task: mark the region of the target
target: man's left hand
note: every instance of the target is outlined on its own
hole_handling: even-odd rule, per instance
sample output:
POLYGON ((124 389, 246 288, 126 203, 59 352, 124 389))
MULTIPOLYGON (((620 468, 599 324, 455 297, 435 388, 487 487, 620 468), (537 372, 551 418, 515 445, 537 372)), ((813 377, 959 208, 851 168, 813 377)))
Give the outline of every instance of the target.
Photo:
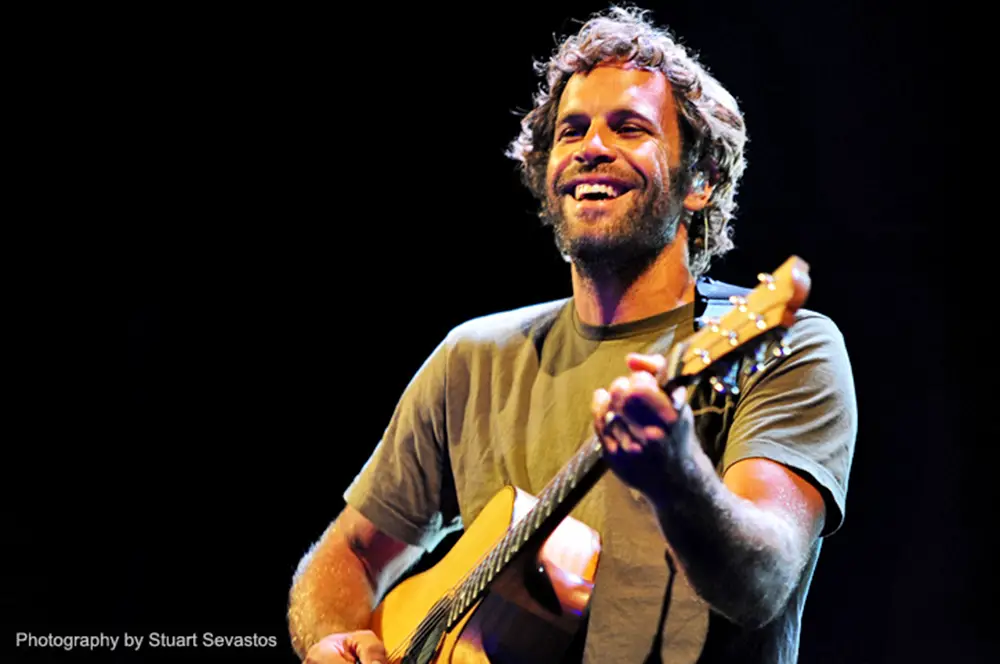
POLYGON ((680 387, 669 397, 656 382, 665 365, 665 358, 658 355, 628 354, 627 363, 632 373, 614 380, 607 390, 595 390, 592 406, 595 430, 603 444, 609 467, 624 481, 655 501, 662 497, 671 476, 681 469, 693 451, 693 422, 691 412, 686 403, 686 390, 680 387))

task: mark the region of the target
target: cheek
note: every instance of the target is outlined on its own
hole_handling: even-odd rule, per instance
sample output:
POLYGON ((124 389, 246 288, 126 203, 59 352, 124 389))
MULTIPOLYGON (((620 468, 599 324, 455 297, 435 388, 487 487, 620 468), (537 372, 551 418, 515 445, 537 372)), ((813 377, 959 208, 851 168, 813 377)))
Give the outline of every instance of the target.
POLYGON ((566 167, 570 160, 570 156, 561 155, 553 151, 547 165, 546 176, 545 180, 546 184, 546 193, 550 196, 555 196, 554 185, 561 173, 565 171, 566 167))
POLYGON ((670 188, 670 178, 672 173, 668 151, 660 146, 655 148, 650 148, 644 156, 642 162, 645 169, 651 178, 657 180, 665 190, 670 188))

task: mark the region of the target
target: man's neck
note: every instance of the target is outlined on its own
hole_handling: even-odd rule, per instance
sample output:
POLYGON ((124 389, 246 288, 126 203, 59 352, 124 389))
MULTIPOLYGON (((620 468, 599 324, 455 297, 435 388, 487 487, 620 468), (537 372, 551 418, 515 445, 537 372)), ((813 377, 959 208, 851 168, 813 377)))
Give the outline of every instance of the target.
POLYGON ((614 325, 643 319, 680 307, 693 301, 695 296, 695 280, 689 272, 683 252, 685 248, 682 242, 676 241, 669 246, 639 275, 626 277, 607 272, 599 276, 586 274, 574 264, 572 268, 572 284, 577 315, 584 323, 592 325, 614 325))

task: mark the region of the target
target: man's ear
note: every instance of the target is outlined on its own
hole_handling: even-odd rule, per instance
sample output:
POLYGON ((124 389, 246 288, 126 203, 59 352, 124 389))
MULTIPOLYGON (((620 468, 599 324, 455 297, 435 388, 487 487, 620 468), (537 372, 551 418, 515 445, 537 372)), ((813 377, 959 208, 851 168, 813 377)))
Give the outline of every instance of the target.
POLYGON ((684 201, 684 206, 690 211, 694 212, 702 210, 707 204, 710 199, 714 187, 706 181, 704 173, 697 173, 692 182, 691 188, 684 201))

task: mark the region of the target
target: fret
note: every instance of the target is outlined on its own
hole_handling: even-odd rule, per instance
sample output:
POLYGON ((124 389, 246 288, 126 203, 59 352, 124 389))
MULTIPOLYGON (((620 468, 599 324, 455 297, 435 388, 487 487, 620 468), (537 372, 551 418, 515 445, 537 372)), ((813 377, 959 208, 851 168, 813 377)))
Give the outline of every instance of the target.
POLYGON ((499 564, 501 557, 499 549, 494 547, 487 559, 486 563, 487 575, 488 580, 491 582, 498 572, 499 564))
POLYGON ((578 473, 580 461, 580 455, 576 454, 571 460, 567 468, 567 474, 569 478, 569 487, 571 490, 576 487, 579 477, 578 473))
POLYGON ((478 565, 472 577, 472 581, 470 597, 470 603, 478 594, 481 588, 481 584, 483 576, 483 568, 478 565))
POLYGON ((494 548, 494 550, 490 557, 490 569, 489 580, 492 581, 498 575, 502 565, 502 551, 498 548, 494 548))
POLYGON ((532 519, 532 529, 536 530, 539 528, 544 517, 542 507, 542 503, 543 502, 539 501, 533 510, 532 519))
POLYGON ((495 561, 496 552, 494 548, 482 563, 483 571, 483 577, 489 582, 492 578, 495 561))
POLYGON ((511 545, 515 551, 518 549, 524 533, 527 529, 527 525, 526 520, 522 520, 513 531, 511 539, 511 545))
POLYGON ((560 474, 558 498, 556 502, 561 503, 565 498, 570 482, 570 473, 565 472, 560 474))

